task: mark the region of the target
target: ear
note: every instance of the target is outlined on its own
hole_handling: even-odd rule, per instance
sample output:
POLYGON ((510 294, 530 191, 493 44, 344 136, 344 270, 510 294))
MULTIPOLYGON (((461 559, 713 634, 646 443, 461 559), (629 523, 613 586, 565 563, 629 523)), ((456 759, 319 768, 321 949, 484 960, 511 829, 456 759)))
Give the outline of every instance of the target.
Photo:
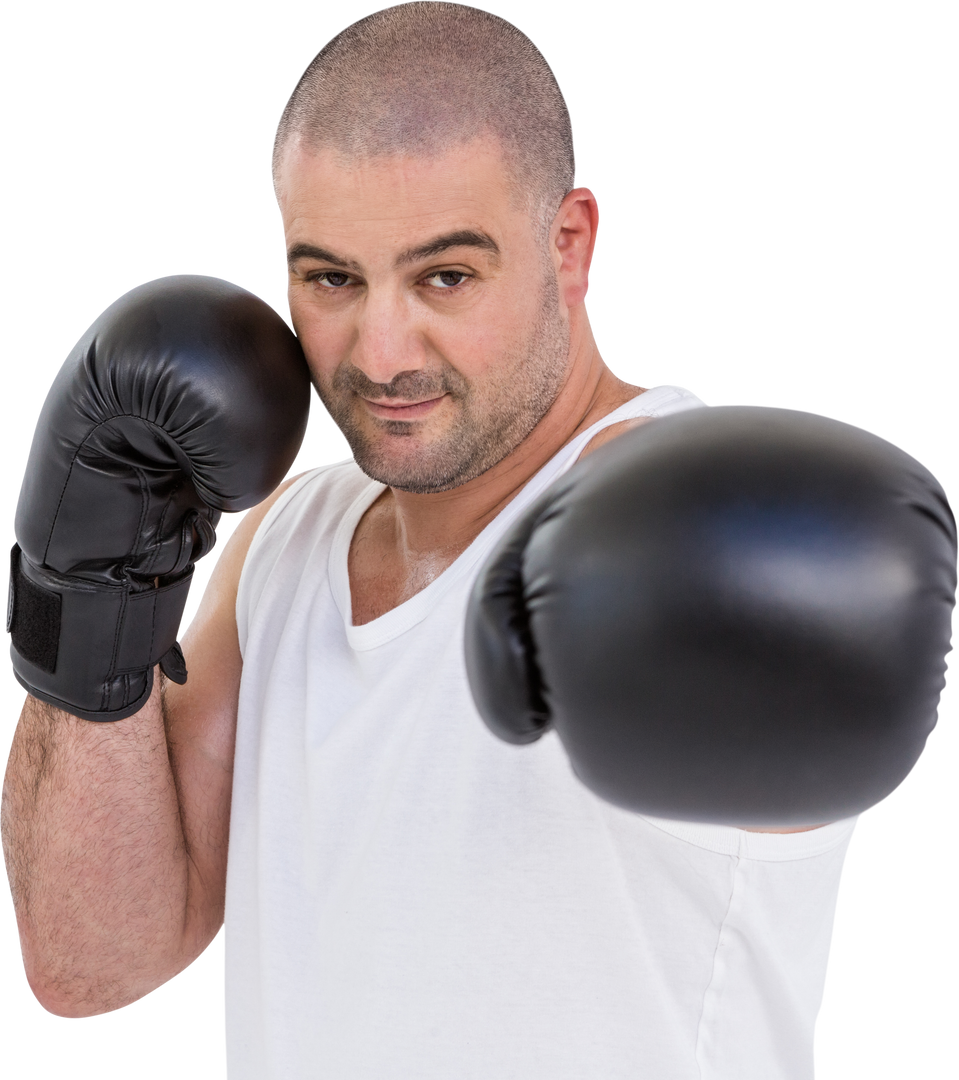
POLYGON ((552 224, 550 236, 550 244, 557 271, 560 294, 567 309, 571 309, 583 303, 588 289, 588 277, 598 225, 598 207, 594 195, 586 188, 576 188, 569 192, 562 202, 552 224))

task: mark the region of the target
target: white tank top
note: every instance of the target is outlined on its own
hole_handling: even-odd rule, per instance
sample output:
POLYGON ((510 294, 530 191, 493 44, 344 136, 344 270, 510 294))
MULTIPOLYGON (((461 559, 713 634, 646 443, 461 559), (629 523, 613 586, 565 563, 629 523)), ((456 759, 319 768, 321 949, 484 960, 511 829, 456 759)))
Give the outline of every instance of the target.
POLYGON ((662 386, 635 398, 566 445, 446 571, 413 598, 366 625, 352 626, 347 556, 355 525, 383 489, 350 462, 312 471, 293 484, 265 517, 250 548, 239 586, 237 620, 244 663, 240 694, 227 890, 227 1016, 229 1077, 233 1080, 803 1080, 812 1076, 813 1025, 821 997, 838 883, 852 821, 790 836, 644 818, 603 803, 574 777, 555 733, 522 748, 501 743, 485 728, 470 699, 462 655, 462 625, 470 586, 485 556, 511 523, 579 454, 600 428, 632 416, 660 416, 702 404, 685 390, 662 386))

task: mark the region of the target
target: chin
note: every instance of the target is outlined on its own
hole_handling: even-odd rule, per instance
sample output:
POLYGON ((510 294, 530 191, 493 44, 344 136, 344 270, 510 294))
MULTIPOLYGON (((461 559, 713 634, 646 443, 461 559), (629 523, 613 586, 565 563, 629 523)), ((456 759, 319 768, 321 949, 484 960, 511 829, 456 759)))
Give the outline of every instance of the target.
POLYGON ((434 494, 454 489, 470 481, 493 465, 495 461, 478 460, 476 456, 457 452, 455 447, 442 443, 431 446, 411 446, 407 452, 391 452, 383 446, 354 446, 354 460, 370 478, 398 490, 415 494, 434 494))
POLYGON ((353 455, 357 464, 367 476, 394 489, 415 494, 432 494, 450 490, 467 481, 457 475, 448 473, 426 466, 421 462, 401 462, 394 459, 387 460, 377 455, 353 455))

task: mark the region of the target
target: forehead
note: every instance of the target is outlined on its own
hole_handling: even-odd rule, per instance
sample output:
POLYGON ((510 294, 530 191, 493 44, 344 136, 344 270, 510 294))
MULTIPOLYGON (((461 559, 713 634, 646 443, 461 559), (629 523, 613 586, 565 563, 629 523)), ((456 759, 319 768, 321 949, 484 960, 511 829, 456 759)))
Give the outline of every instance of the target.
POLYGON ((412 244, 426 237, 461 228, 480 229, 501 239, 530 230, 529 215, 519 205, 515 186, 497 142, 481 138, 430 157, 395 155, 347 157, 332 149, 309 150, 300 145, 291 145, 284 155, 277 176, 277 193, 288 242, 303 241, 362 244, 374 242, 381 247, 412 244))

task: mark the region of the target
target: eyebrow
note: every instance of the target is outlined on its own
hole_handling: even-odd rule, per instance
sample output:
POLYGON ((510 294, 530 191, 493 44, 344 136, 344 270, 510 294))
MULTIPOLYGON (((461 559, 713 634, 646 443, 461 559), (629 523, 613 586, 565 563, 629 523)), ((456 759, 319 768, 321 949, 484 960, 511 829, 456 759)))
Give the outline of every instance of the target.
MULTIPOLYGON (((436 237, 422 244, 402 252, 395 261, 397 266, 407 265, 442 253, 450 249, 460 247, 470 247, 486 251, 496 257, 501 253, 496 241, 486 233, 468 229, 456 231, 436 237)), ((299 259, 308 258, 342 267, 358 274, 362 272, 358 263, 319 246, 300 241, 289 248, 287 255, 288 264, 291 269, 299 259)))

